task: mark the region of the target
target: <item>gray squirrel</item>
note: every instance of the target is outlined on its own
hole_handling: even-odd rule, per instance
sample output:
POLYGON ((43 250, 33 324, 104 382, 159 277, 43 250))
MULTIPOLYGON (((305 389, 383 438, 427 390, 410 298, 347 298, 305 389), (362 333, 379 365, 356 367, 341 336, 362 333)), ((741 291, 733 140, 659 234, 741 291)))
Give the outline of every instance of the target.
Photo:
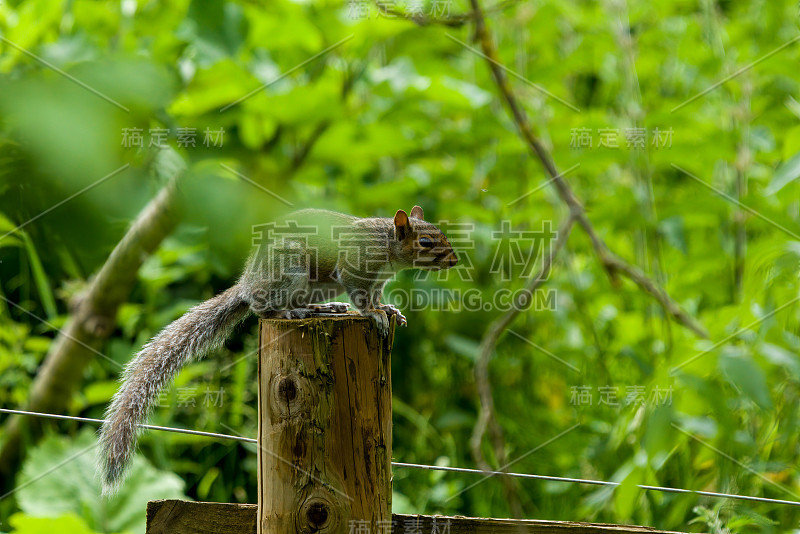
POLYGON ((319 304, 346 293, 360 315, 375 319, 380 335, 385 337, 389 330, 389 317, 395 316, 398 324, 407 325, 406 319, 396 307, 380 302, 385 284, 398 271, 409 268, 432 270, 447 269, 457 264, 457 257, 447 238, 437 226, 424 221, 422 208, 415 206, 409 214, 399 209, 393 218, 361 218, 331 211, 315 209, 300 210, 285 216, 282 226, 266 225, 270 235, 257 246, 236 284, 218 295, 192 308, 149 341, 126 366, 122 375, 122 384, 106 411, 105 421, 100 430, 100 454, 99 461, 104 495, 116 493, 135 451, 138 425, 146 420, 162 389, 171 382, 186 363, 220 346, 238 323, 252 312, 262 317, 285 318, 304 318, 314 313, 346 311, 348 304, 333 302, 319 304))

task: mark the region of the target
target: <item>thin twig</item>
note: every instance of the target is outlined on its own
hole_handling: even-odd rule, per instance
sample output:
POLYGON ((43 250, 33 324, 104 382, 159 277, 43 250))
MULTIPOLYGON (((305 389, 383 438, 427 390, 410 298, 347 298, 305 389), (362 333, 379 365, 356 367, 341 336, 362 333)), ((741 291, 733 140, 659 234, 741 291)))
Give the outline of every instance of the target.
MULTIPOLYGON (((481 449, 481 443, 488 427, 491 432, 495 458, 499 465, 505 465, 504 441, 502 430, 495 417, 492 391, 488 368, 491 356, 501 335, 521 312, 523 308, 517 302, 509 311, 491 323, 480 345, 478 360, 475 367, 475 377, 481 403, 478 419, 474 427, 470 442, 473 457, 481 469, 490 471, 491 467, 485 458, 481 449)), ((544 259, 539 273, 527 284, 521 294, 531 298, 535 291, 548 277, 556 257, 565 244, 573 227, 577 215, 571 212, 560 228, 550 252, 544 259)), ((510 479, 504 478, 502 480, 506 487, 506 492, 514 514, 518 517, 522 516, 521 506, 513 490, 510 479)))
POLYGON ((529 147, 534 152, 549 175, 558 195, 576 217, 576 221, 584 230, 589 237, 600 261, 613 283, 617 283, 617 275, 622 274, 652 296, 660 303, 664 310, 678 322, 703 338, 709 338, 705 328, 687 313, 661 288, 641 271, 613 253, 599 235, 588 218, 582 205, 575 195, 570 185, 556 167, 549 152, 535 135, 526 114, 518 102, 510 87, 498 57, 497 51, 487 30, 483 12, 478 0, 470 0, 475 17, 475 40, 480 44, 497 86, 505 101, 523 139, 529 147))

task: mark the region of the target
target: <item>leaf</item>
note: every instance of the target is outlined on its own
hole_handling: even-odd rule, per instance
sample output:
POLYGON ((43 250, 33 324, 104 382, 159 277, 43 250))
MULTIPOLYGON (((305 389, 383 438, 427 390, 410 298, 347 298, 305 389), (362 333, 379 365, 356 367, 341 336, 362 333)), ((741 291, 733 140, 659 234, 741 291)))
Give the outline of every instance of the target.
POLYGON ((21 489, 17 493, 20 508, 28 515, 42 517, 58 517, 64 514, 76 514, 84 518, 89 527, 96 530, 129 531, 143 532, 145 525, 144 511, 149 500, 171 498, 186 498, 182 492, 183 482, 174 474, 157 470, 141 456, 135 457, 128 477, 118 494, 109 500, 102 499, 100 482, 96 474, 96 462, 95 457, 98 442, 94 431, 87 428, 74 439, 54 435, 45 439, 30 453, 23 466, 20 478, 21 489))
POLYGON ((288 50, 294 53, 300 52, 305 55, 313 55, 332 43, 324 43, 323 34, 306 15, 301 4, 285 3, 276 3, 269 6, 263 5, 245 5, 244 10, 250 26, 247 36, 247 43, 254 48, 263 47, 267 45, 272 49, 276 48, 280 51, 288 50), (279 13, 270 12, 271 8, 279 13), (287 23, 287 16, 291 23, 287 23))
POLYGON ((239 127, 240 125, 239 135, 242 142, 245 146, 251 149, 259 149, 267 139, 273 135, 278 125, 276 120, 266 116, 262 113, 254 112, 252 113, 243 113, 239 118, 239 127))
POLYGON ((82 518, 73 513, 65 514, 55 518, 30 516, 23 513, 16 513, 8 519, 9 523, 14 529, 14 534, 51 534, 61 532, 73 534, 93 534, 97 531, 91 529, 82 518))
POLYGON ((679 250, 685 255, 688 253, 686 241, 683 217, 677 215, 663 219, 658 224, 658 231, 671 246, 679 250))
POLYGON ((661 404, 656 407, 647 419, 647 424, 644 439, 644 445, 648 455, 655 469, 660 469, 659 460, 663 460, 664 456, 661 453, 668 451, 673 445, 670 439, 672 416, 672 406, 661 404))
POLYGON ((641 467, 632 465, 630 461, 618 471, 617 474, 627 471, 621 483, 614 490, 614 505, 615 511, 618 517, 624 520, 630 519, 633 513, 636 503, 641 496, 642 492, 638 485, 642 483, 643 477, 643 470, 641 467))
POLYGON ((407 57, 400 57, 389 65, 372 71, 370 75, 371 82, 377 85, 386 82, 395 94, 401 94, 411 88, 421 91, 426 90, 431 84, 430 78, 418 75, 412 61, 407 57))
POLYGON ((175 30, 179 37, 193 44, 196 57, 201 64, 206 64, 214 62, 227 56, 234 55, 244 40, 244 22, 242 9, 238 4, 219 2, 209 2, 201 0, 192 0, 183 23, 175 30))
POLYGON ((800 380, 800 359, 795 353, 777 345, 765 342, 758 346, 759 352, 768 360, 773 364, 784 367, 794 376, 795 380, 800 380))
POLYGON ((219 112, 219 108, 232 103, 242 98, 255 89, 262 85, 246 71, 229 59, 224 59, 205 69, 198 70, 194 78, 188 86, 174 101, 170 107, 169 113, 179 116, 186 116, 197 115, 210 111, 215 111, 219 112))
POLYGON ((781 137, 782 143, 782 149, 780 153, 781 160, 789 160, 794 155, 800 151, 800 126, 794 126, 796 127, 790 128, 783 133, 781 137))
POLYGON ((121 386, 117 380, 107 380, 105 381, 97 381, 90 384, 85 387, 82 392, 86 405, 90 406, 107 403, 118 389, 121 386))
POLYGON ((719 365, 721 370, 735 386, 741 389, 744 394, 752 400, 760 407, 766 410, 771 409, 773 405, 767 385, 766 379, 761 369, 750 357, 746 356, 734 355, 730 353, 725 353, 719 357, 719 365))
POLYGON ((198 497, 204 500, 208 500, 210 490, 215 480, 217 480, 220 474, 220 469, 216 467, 209 468, 199 482, 197 488, 198 497))
POLYGON ((21 240, 15 235, 14 235, 17 225, 7 218, 4 214, 0 213, 0 237, 0 247, 11 246, 20 246, 21 240))
POLYGON ((491 94, 471 84, 445 76, 435 77, 423 93, 425 100, 432 102, 440 102, 446 104, 452 109, 462 109, 467 110, 482 107, 491 101, 491 94))
POLYGON ((32 241, 27 233, 21 229, 17 230, 17 227, 4 215, 0 212, 0 247, 24 245, 29 261, 34 283, 35 284, 43 307, 48 318, 53 319, 57 314, 57 310, 54 295, 40 258, 32 241))
POLYGON ((38 254, 34 245, 27 233, 20 231, 30 263, 30 267, 32 272, 34 283, 36 287, 43 307, 48 318, 51 319, 55 318, 58 314, 52 289, 50 283, 38 254))
POLYGON ((800 152, 798 152, 787 161, 777 168, 769 185, 765 188, 764 193, 767 196, 775 194, 788 184, 800 177, 800 152))
POLYGON ((454 334, 446 336, 445 341, 446 345, 455 353, 465 357, 473 362, 477 361, 479 353, 479 347, 478 343, 471 339, 454 334))
POLYGON ((253 99, 247 102, 258 110, 262 110, 264 115, 284 124, 317 124, 321 121, 338 118, 341 112, 340 97, 341 88, 339 82, 331 78, 324 78, 310 85, 300 85, 282 94, 269 94, 269 98, 253 99))
POLYGON ((405 495, 396 491, 393 491, 392 496, 392 512, 395 514, 412 514, 416 513, 416 507, 412 503, 410 499, 405 495))

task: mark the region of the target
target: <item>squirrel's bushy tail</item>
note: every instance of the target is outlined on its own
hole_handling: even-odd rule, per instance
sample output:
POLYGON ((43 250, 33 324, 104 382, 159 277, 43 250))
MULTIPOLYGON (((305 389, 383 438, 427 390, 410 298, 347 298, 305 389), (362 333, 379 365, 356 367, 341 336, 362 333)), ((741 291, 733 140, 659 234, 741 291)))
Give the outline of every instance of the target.
POLYGON ((134 453, 137 436, 137 425, 144 422, 164 386, 171 382, 182 367, 194 357, 199 357, 222 344, 236 324, 248 314, 249 306, 241 296, 241 288, 236 285, 224 292, 192 308, 184 315, 166 327, 143 347, 141 351, 126 365, 122 379, 123 383, 106 411, 105 421, 100 430, 100 453, 99 466, 102 472, 103 493, 109 495, 115 492, 134 453))

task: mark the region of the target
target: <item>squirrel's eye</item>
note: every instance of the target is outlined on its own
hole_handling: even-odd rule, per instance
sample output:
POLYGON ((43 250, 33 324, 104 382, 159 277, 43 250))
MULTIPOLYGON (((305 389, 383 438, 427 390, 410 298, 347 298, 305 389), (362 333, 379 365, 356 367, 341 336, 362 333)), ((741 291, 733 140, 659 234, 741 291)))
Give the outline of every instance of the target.
POLYGON ((430 248, 434 247, 434 242, 430 237, 424 236, 419 238, 419 245, 425 248, 430 248))

